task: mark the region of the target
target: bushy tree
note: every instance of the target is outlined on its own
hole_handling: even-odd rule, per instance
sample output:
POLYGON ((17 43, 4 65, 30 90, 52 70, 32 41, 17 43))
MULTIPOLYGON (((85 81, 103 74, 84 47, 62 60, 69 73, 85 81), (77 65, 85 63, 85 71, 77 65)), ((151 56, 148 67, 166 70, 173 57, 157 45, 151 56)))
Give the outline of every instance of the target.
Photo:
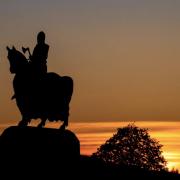
POLYGON ((150 136, 147 129, 141 128, 136 127, 134 124, 129 124, 128 126, 121 128, 119 128, 116 134, 115 134, 108 140, 102 145, 98 148, 97 152, 92 155, 92 156, 100 159, 107 163, 114 165, 121 166, 125 165, 126 166, 130 166, 137 167, 149 170, 158 170, 156 171, 165 170, 166 168, 166 161, 162 154, 161 150, 162 146, 159 142, 152 138, 150 136))

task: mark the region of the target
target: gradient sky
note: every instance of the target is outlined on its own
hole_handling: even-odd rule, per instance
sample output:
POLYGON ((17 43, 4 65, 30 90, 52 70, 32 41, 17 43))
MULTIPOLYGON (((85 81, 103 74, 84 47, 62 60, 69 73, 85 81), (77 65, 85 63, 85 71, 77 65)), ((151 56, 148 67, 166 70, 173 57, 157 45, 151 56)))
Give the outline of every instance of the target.
MULTIPOLYGON (((180 98, 180 0, 12 0, 0 0, 0 111, 0 132, 8 126, 17 124, 21 118, 20 114, 15 102, 10 100, 13 93, 12 82, 14 75, 10 74, 6 48, 7 45, 11 47, 13 45, 20 50, 22 46, 29 46, 32 51, 36 43, 36 35, 41 30, 45 31, 47 38, 47 42, 50 46, 48 61, 48 70, 53 71, 61 75, 68 75, 73 77, 75 85, 74 93, 70 106, 70 124, 69 128, 77 134, 81 142, 81 152, 85 154, 91 154, 106 140, 110 138, 117 128, 125 125, 129 122, 138 121, 137 126, 149 128, 151 135, 157 139, 163 146, 164 154, 169 163, 167 167, 175 167, 180 170, 180 98), (89 121, 93 124, 84 123, 89 121)), ((56 123, 52 124, 50 122, 48 126, 57 127, 56 123)))
POLYGON ((108 121, 151 120, 161 120, 180 121, 180 4, 180 0, 69 0, 6 0, 1 0, 0 5, 0 88, 0 123, 16 121, 20 120, 20 115, 14 101, 9 100, 13 94, 12 83, 13 76, 9 71, 9 64, 7 60, 7 52, 5 47, 15 45, 19 50, 22 45, 28 46, 32 49, 35 45, 36 41, 36 34, 41 30, 45 30, 47 37, 47 42, 50 46, 48 62, 48 70, 56 72, 61 75, 68 75, 73 77, 75 84, 75 89, 71 103, 70 116, 70 121, 108 121))

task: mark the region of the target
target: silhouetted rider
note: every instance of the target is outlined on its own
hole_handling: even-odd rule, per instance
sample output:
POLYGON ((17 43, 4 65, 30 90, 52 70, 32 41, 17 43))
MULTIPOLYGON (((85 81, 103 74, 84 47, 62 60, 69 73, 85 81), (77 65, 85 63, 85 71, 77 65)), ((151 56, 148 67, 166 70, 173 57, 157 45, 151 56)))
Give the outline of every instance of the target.
POLYGON ((32 64, 33 70, 37 75, 41 75, 40 76, 45 74, 46 72, 47 74, 47 56, 48 58, 49 44, 48 46, 45 42, 45 33, 42 31, 38 33, 37 38, 37 44, 34 49, 33 52, 32 56, 30 58, 32 64))

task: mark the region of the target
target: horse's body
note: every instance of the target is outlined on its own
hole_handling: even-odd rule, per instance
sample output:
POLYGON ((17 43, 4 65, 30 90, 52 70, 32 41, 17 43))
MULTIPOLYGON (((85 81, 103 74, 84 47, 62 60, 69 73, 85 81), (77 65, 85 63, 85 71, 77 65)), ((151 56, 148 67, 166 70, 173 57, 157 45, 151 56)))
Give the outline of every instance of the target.
POLYGON ((71 77, 65 76, 62 77, 55 73, 48 73, 41 77, 36 77, 36 74, 34 74, 30 63, 26 60, 25 56, 14 48, 10 50, 8 47, 8 58, 10 62, 10 69, 11 73, 15 73, 15 78, 14 76, 13 84, 15 95, 17 105, 22 115, 22 119, 18 125, 26 126, 32 119, 36 119, 40 118, 41 120, 40 124, 37 126, 41 127, 45 125, 46 120, 52 121, 56 121, 60 120, 64 122, 61 127, 64 128, 68 125, 69 105, 73 91, 73 81, 71 77))

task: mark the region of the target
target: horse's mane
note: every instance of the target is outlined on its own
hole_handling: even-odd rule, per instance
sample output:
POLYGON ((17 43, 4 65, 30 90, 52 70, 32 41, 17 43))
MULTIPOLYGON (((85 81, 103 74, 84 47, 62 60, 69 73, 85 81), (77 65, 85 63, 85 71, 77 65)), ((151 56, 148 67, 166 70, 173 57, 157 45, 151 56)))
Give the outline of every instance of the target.
POLYGON ((29 68, 29 63, 25 56, 24 55, 24 54, 14 48, 11 49, 7 47, 8 51, 8 57, 10 64, 10 69, 11 73, 20 73, 18 72, 22 73, 23 71, 23 73, 27 71, 29 68))
POLYGON ((23 63, 23 61, 27 63, 28 62, 26 58, 20 51, 16 50, 15 49, 15 54, 17 59, 21 60, 23 63))
POLYGON ((19 69, 20 68, 22 70, 21 68, 24 68, 22 69, 26 68, 29 63, 28 62, 28 61, 24 55, 24 54, 19 51, 15 49, 13 49, 12 52, 11 56, 13 57, 14 61, 11 62, 14 63, 18 68, 19 69))

